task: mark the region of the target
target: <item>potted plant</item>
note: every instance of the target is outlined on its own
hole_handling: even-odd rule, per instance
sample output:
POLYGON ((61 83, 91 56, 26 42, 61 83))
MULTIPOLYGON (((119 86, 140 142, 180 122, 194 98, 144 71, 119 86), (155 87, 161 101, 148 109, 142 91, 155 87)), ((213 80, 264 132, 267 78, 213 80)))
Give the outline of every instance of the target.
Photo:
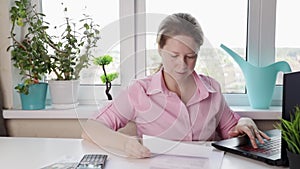
POLYGON ((48 54, 48 50, 45 41, 47 37, 46 31, 48 28, 47 23, 43 19, 44 14, 36 12, 36 5, 32 6, 28 0, 21 0, 19 1, 15 1, 15 4, 11 7, 10 12, 10 17, 12 25, 10 32, 10 38, 12 39, 12 43, 7 49, 7 51, 11 51, 11 60, 13 61, 13 65, 20 70, 19 74, 23 77, 22 78, 23 83, 19 84, 15 88, 20 94, 21 97, 22 109, 44 109, 47 90, 47 83, 41 81, 45 73, 47 73, 50 66, 50 58, 48 54), (18 37, 16 31, 23 29, 26 33, 18 37))
POLYGON ((289 162, 289 165, 290 169, 294 169, 299 168, 300 162, 300 107, 296 105, 294 110, 295 110, 293 114, 290 114, 290 121, 282 118, 280 120, 281 123, 276 125, 276 128, 281 130, 282 139, 287 143, 287 154, 289 162))
POLYGON ((111 86, 111 82, 118 77, 119 74, 117 72, 109 73, 106 72, 105 66, 110 64, 113 60, 113 58, 109 55, 104 55, 102 56, 96 57, 94 60, 94 64, 100 66, 102 69, 104 74, 100 76, 102 83, 105 83, 106 87, 105 93, 107 97, 108 100, 112 100, 112 97, 110 93, 111 86))
MULTIPOLYGON (((51 63, 50 72, 54 73, 57 79, 49 81, 50 92, 52 100, 52 106, 55 108, 72 108, 78 104, 77 97, 78 99, 79 81, 79 76, 81 69, 89 67, 89 61, 92 56, 92 49, 96 47, 96 43, 100 38, 100 32, 98 29, 98 25, 94 23, 93 19, 87 15, 84 14, 84 19, 79 20, 79 24, 82 24, 78 30, 76 26, 69 17, 65 17, 65 23, 63 24, 64 30, 61 36, 57 37, 53 36, 48 42, 50 46, 54 49, 54 53, 51 57, 51 63)), ((64 11, 67 12, 67 8, 64 8, 64 11)))

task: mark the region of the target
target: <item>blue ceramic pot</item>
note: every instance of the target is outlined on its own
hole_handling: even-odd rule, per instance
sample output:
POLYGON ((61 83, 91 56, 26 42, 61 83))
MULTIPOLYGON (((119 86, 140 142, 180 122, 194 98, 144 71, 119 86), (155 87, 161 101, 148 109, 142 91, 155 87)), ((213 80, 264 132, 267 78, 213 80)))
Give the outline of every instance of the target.
POLYGON ((46 96, 47 94, 48 84, 43 82, 41 82, 37 84, 33 84, 29 86, 29 93, 30 94, 26 95, 22 93, 20 95, 22 107, 23 110, 34 110, 45 109, 46 96))

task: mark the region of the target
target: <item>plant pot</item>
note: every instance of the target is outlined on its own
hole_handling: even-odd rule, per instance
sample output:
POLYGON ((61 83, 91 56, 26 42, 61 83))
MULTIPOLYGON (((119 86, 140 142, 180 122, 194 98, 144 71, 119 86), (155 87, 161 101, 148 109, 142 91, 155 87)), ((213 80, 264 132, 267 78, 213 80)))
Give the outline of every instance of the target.
POLYGON ((50 93, 52 102, 52 107, 56 109, 69 109, 74 108, 78 106, 78 94, 79 90, 80 82, 79 80, 52 80, 48 82, 49 84, 50 93))
MULTIPOLYGON (((34 110, 45 109, 45 104, 47 92, 48 83, 41 82, 37 84, 33 84, 29 86, 29 93, 30 94, 26 95, 22 93, 20 95, 22 107, 23 110, 34 110)), ((20 85, 22 85, 21 83, 20 85)))
POLYGON ((287 155, 289 162, 289 168, 292 169, 299 169, 300 163, 300 154, 296 154, 291 152, 287 150, 286 153, 287 151, 287 155))

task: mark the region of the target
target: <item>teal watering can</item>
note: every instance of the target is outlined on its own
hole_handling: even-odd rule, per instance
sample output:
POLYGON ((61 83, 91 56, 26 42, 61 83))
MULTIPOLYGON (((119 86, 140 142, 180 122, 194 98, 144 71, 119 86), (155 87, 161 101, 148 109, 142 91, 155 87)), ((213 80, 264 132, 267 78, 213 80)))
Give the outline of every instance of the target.
POLYGON ((271 103, 274 91, 277 75, 277 73, 281 71, 284 72, 291 72, 291 69, 288 63, 284 61, 277 62, 267 66, 263 67, 258 67, 253 65, 246 61, 240 56, 232 50, 225 46, 226 45, 221 44, 221 48, 223 49, 234 59, 241 69, 243 73, 246 83, 247 92, 250 104, 251 107, 257 109, 268 109, 271 103))

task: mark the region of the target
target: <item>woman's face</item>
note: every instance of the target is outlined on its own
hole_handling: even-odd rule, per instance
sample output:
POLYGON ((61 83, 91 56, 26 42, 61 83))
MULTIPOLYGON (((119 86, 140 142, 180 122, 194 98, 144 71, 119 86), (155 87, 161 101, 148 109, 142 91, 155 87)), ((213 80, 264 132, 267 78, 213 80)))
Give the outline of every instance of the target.
POLYGON ((178 80, 183 79, 191 75, 194 70, 197 58, 197 46, 193 38, 186 36, 182 35, 178 35, 167 39, 165 44, 162 49, 160 47, 159 52, 162 58, 163 68, 164 66, 164 71, 170 75, 173 79, 178 80))

